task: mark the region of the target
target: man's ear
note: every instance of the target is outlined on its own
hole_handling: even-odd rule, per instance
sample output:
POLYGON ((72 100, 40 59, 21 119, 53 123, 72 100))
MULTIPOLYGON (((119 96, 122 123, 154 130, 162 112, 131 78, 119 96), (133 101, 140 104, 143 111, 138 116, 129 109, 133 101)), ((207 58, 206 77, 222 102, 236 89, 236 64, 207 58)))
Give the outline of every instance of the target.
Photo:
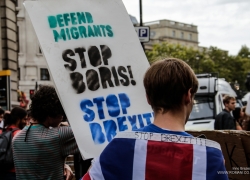
POLYGON ((149 99, 147 94, 146 93, 146 98, 149 105, 151 105, 151 103, 149 99))
POLYGON ((190 88, 187 93, 187 94, 184 95, 184 100, 185 104, 188 104, 192 102, 192 97, 191 88, 190 88))

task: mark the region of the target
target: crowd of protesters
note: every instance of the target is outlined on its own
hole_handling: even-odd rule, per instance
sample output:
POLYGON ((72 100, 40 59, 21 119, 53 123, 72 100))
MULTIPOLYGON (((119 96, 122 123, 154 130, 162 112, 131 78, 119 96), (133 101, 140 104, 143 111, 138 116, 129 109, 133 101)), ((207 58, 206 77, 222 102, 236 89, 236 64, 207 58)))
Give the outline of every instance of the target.
POLYGON ((61 124, 63 117, 65 114, 56 92, 54 88, 49 86, 42 86, 34 96, 28 112, 22 108, 18 107, 13 108, 10 112, 3 111, 3 127, 2 131, 8 131, 15 130, 12 134, 13 137, 12 142, 12 146, 14 162, 12 167, 4 171, 1 168, 0 175, 0 179, 3 180, 28 179, 64 179, 68 180, 72 178, 73 174, 69 166, 65 164, 65 158, 68 156, 79 152, 72 130, 66 123, 61 124))
MULTIPOLYGON (((65 159, 68 155, 79 154, 79 150, 76 143, 72 130, 67 124, 61 124, 65 114, 57 94, 54 88, 50 86, 41 86, 39 90, 34 94, 28 111, 18 107, 13 108, 10 112, 0 109, 0 126, 1 130, 8 131, 13 130, 13 139, 12 143, 14 160, 13 167, 6 172, 0 174, 0 179, 6 180, 25 179, 71 179, 73 175, 71 170, 65 163, 65 159)), ((194 73, 190 67, 182 61, 177 59, 165 59, 152 65, 146 73, 144 80, 144 84, 148 101, 152 108, 155 114, 155 118, 154 123, 147 126, 139 131, 146 132, 169 134, 174 134, 182 136, 193 136, 185 132, 184 127, 187 121, 193 105, 194 96, 197 90, 198 82, 194 73), (172 92, 173 96, 169 96, 172 92)), ((245 114, 246 107, 239 108, 235 108, 235 99, 226 95, 223 102, 225 107, 222 113, 218 115, 215 124, 215 129, 219 129, 250 130, 250 118, 245 114), (227 126, 224 121, 225 116, 227 119, 227 126)), ((93 174, 87 173, 83 179, 91 179, 93 174)), ((92 169, 98 166, 95 159, 92 169)), ((222 161, 216 163, 223 165, 222 161)), ((155 167, 150 167, 153 172, 155 167)), ((118 167, 112 166, 115 170, 118 167)), ((121 170, 119 168, 118 177, 121 170)), ((180 163, 180 169, 182 168, 180 163)))
POLYGON ((250 129, 249 125, 250 125, 249 120, 250 122, 250 116, 247 115, 245 111, 246 111, 246 106, 240 107, 236 107, 236 101, 235 97, 227 95, 226 94, 223 98, 223 103, 225 107, 222 112, 218 114, 215 118, 214 129, 217 130, 244 130, 249 131, 250 129))

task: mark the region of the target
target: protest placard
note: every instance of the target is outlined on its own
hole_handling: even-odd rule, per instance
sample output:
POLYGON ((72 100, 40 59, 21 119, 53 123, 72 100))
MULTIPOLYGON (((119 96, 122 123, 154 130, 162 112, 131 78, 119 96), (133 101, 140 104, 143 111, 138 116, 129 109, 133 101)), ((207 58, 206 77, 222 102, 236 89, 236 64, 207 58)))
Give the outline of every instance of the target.
POLYGON ((228 130, 218 130, 216 131, 188 131, 188 134, 189 133, 196 137, 202 134, 203 134, 209 139, 215 141, 219 143, 221 147, 225 161, 226 171, 219 171, 216 173, 220 174, 224 174, 223 173, 228 175, 229 179, 240 180, 249 180, 250 178, 250 145, 249 147, 250 141, 250 132, 246 131, 228 130))
POLYGON ((84 158, 90 158, 99 155, 104 148, 118 132, 134 130, 145 126, 152 122, 153 118, 152 110, 147 103, 143 85, 143 76, 149 65, 129 16, 121 0, 43 0, 39 1, 25 1, 24 5, 28 13, 38 38, 43 53, 45 57, 58 94, 71 125, 79 147, 84 158))

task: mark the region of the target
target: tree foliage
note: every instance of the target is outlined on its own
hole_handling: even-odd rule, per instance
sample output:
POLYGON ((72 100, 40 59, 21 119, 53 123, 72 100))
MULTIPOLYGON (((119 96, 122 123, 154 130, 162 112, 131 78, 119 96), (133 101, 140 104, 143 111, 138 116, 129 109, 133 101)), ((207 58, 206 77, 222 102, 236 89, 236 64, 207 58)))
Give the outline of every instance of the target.
POLYGON ((157 44, 153 45, 153 49, 150 51, 146 51, 146 55, 150 63, 154 62, 153 61, 165 58, 170 57, 181 59, 189 64, 195 73, 209 73, 214 72, 218 73, 220 78, 225 78, 229 82, 233 83, 236 81, 240 84, 240 88, 244 90, 246 89, 245 86, 246 76, 249 71, 250 73, 250 52, 249 48, 245 45, 241 47, 237 56, 233 56, 228 54, 228 52, 212 46, 208 48, 198 49, 189 48, 178 44, 173 44, 163 43, 161 44, 157 44))

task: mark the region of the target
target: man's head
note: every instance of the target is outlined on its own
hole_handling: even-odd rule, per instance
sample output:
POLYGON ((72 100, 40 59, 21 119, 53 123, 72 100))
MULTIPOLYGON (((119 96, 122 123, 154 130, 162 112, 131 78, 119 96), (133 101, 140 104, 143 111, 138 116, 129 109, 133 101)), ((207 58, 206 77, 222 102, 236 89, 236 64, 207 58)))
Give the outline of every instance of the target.
POLYGON ((44 124, 46 120, 46 125, 54 127, 59 126, 57 125, 61 122, 64 112, 61 103, 58 97, 54 87, 48 86, 41 86, 39 90, 34 94, 31 100, 32 100, 30 107, 30 111, 31 117, 35 120, 39 122, 37 123, 44 124))
POLYGON ((4 123, 5 126, 16 125, 21 129, 26 125, 27 111, 24 109, 20 107, 14 107, 11 111, 10 113, 6 113, 5 111, 4 118, 5 122, 4 123))
POLYGON ((236 105, 236 101, 235 97, 227 95, 223 98, 223 103, 225 107, 226 110, 230 111, 235 110, 236 105))
MULTIPOLYGON (((172 58, 168 58, 163 60, 155 62, 151 66, 147 71, 144 77, 144 85, 149 103, 152 107, 155 113, 160 112, 164 113, 170 111, 176 112, 182 109, 185 103, 184 96, 190 94, 192 101, 195 93, 196 93, 198 86, 198 82, 196 77, 193 71, 188 64, 181 60, 172 58)), ((186 102, 191 104, 191 108, 189 114, 191 111, 193 102, 186 102)))

